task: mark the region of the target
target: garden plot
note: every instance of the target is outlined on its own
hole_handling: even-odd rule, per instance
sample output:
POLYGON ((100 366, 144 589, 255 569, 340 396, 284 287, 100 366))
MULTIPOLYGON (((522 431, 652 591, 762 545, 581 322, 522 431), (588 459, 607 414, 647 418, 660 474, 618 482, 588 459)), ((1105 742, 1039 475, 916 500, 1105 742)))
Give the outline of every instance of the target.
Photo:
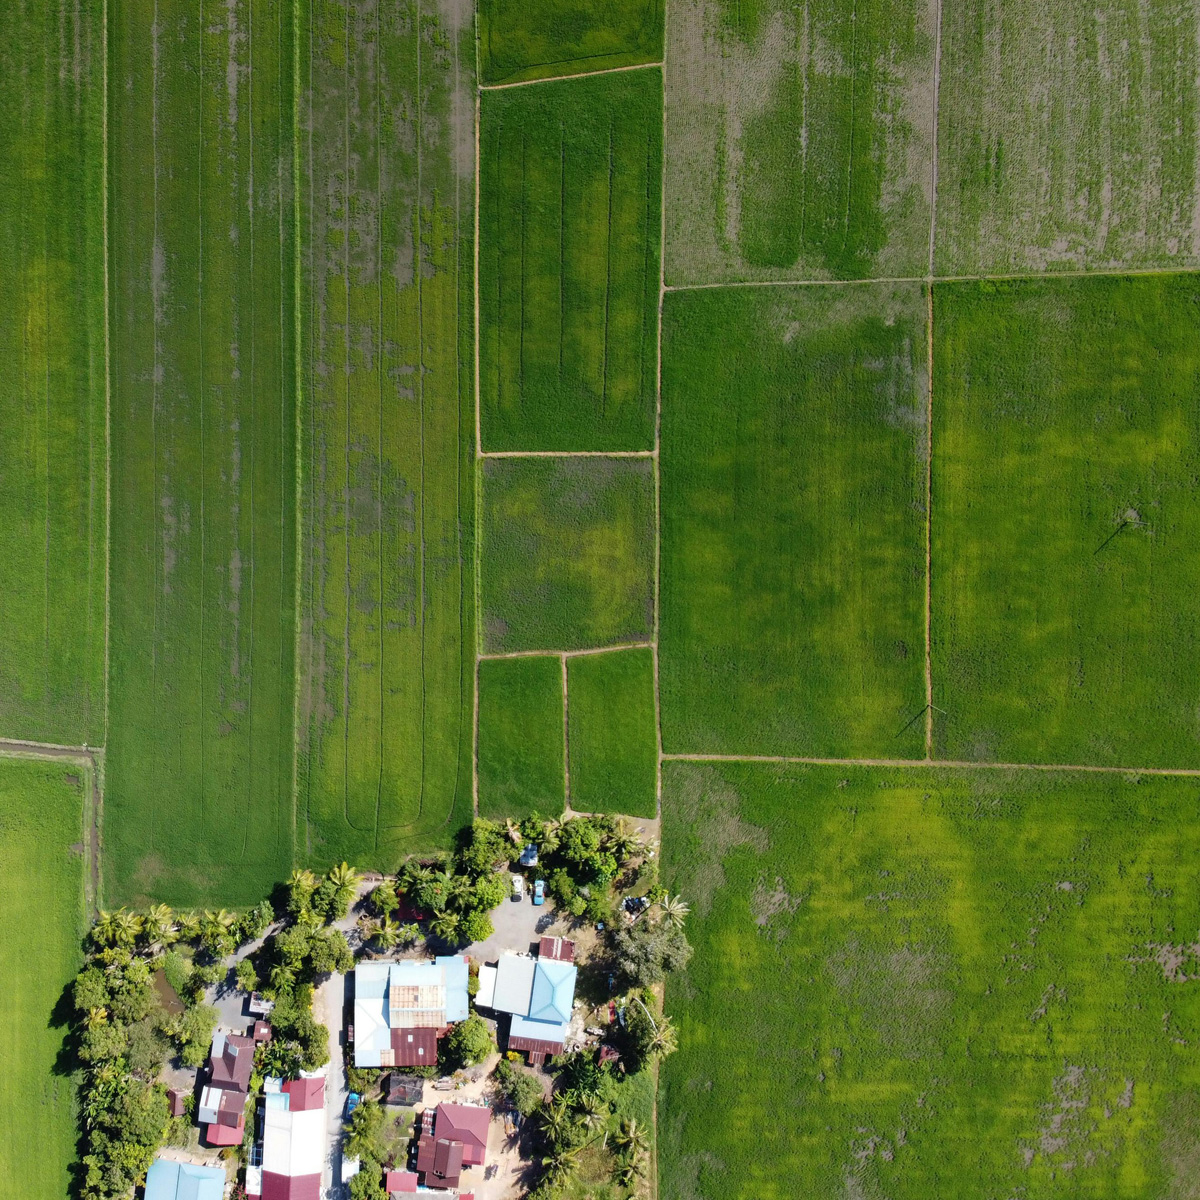
POLYGON ((479 338, 482 446, 484 450, 649 450, 654 443, 661 202, 662 74, 656 68, 484 93, 481 110, 479 338))
POLYGON ((1062 0, 1050 6, 1032 0, 972 0, 943 6, 939 107, 936 269, 942 275, 1187 266, 1200 262, 1200 183, 1196 172, 1200 145, 1200 97, 1195 86, 1200 63, 1200 14, 1187 0, 1164 0, 1150 5, 1131 0, 1062 0))
POLYGON ((663 48, 663 0, 510 0, 478 0, 477 9, 482 82, 494 84, 605 70, 640 63, 661 61, 663 48))
POLYGON ((926 297, 918 285, 867 286, 711 290, 668 294, 664 314, 660 678, 664 750, 669 752, 910 758, 923 754, 926 392, 926 297))
POLYGON ((42 3, 0 5, 0 296, 0 571, 0 737, 95 745, 104 742, 106 476, 102 162, 102 4, 46 0, 42 3))
POLYGON ((660 1185, 664 1200, 703 1196, 783 1200, 803 1178, 807 1195, 889 1197, 895 1200, 1091 1197, 1110 1199, 1188 1195, 1200 1146, 1199 1067, 1194 1049, 1200 1030, 1200 905, 1191 868, 1200 849, 1200 805, 1194 780, 1061 773, 670 763, 664 765, 664 881, 694 901, 687 931, 697 950, 686 971, 667 983, 667 1009, 678 1025, 680 1050, 664 1063, 659 1107, 660 1185))
POLYGON ((470 300, 474 45, 468 14, 453 4, 340 3, 305 6, 301 125, 311 125, 301 161, 302 253, 300 468, 301 538, 298 741, 298 825, 304 857, 392 866, 402 852, 447 842, 452 819, 467 820, 470 812, 473 617, 470 602, 472 509, 470 300))
POLYGON ((645 458, 493 458, 483 462, 481 600, 484 651, 491 653, 537 650, 568 650, 648 642, 653 631, 655 514, 653 463, 645 458))
POLYGON ((669 285, 736 280, 810 279, 924 275, 928 268, 934 99, 935 4, 928 0, 885 0, 851 6, 834 0, 803 3, 790 0, 682 0, 669 6, 666 69, 666 280, 669 285))
POLYGON ((292 863, 294 507, 293 263, 290 214, 292 15, 263 0, 224 4, 160 0, 152 23, 141 4, 109 4, 110 114, 112 369, 111 715, 105 837, 107 890, 112 899, 214 904, 250 902, 292 863))
POLYGON ((1200 565, 1193 550, 1200 536, 1200 409, 1200 280, 1189 275, 939 285, 935 291, 932 631, 936 753, 943 758, 1193 768, 1200 766, 1200 683, 1193 667, 1200 634, 1195 598, 1200 588, 1200 565))

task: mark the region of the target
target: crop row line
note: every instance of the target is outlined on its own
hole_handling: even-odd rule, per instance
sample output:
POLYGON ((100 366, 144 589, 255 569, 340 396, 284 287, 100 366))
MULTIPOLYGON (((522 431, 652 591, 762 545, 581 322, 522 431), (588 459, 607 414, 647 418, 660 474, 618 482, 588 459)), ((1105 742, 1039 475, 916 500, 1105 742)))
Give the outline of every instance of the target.
POLYGON ((543 78, 496 84, 478 84, 478 92, 507 90, 549 83, 557 83, 569 80, 636 71, 661 68, 665 65, 663 61, 650 62, 554 76, 543 78))
POLYGON ((1067 278, 1180 275, 1185 274, 1200 274, 1200 264, 1169 268, 1104 268, 981 274, 933 274, 847 279, 801 279, 741 280, 665 285, 664 292, 684 292, 733 288, 848 287, 879 285, 1039 281, 1067 278))
POLYGON ((1139 776, 1200 777, 1200 768, 1181 768, 1110 766, 1086 764, 1021 763, 959 760, 883 758, 844 758, 805 756, 664 753, 660 756, 663 761, 753 763, 763 763, 828 766, 906 768, 1055 772, 1075 772, 1139 776))
POLYGON ((480 451, 477 457, 481 459, 522 458, 611 458, 656 459, 658 454, 657 448, 650 450, 626 451, 593 450, 583 451, 548 451, 544 450, 530 451, 515 450, 497 451, 480 451))
POLYGON ((556 657, 564 659, 592 656, 618 651, 638 649, 655 649, 655 644, 651 641, 637 641, 595 648, 528 650, 492 653, 479 653, 476 658, 480 661, 487 661, 539 657, 556 657))

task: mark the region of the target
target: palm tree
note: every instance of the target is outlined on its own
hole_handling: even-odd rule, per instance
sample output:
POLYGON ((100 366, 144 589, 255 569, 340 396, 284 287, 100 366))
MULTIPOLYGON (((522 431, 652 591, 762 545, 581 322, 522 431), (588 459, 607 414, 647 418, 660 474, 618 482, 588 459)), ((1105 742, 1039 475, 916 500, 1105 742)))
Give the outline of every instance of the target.
POLYGON ((344 902, 348 906, 354 899, 359 877, 356 870, 344 861, 331 869, 328 875, 329 881, 335 885, 335 899, 339 902, 344 902))
POLYGON ((177 914, 177 920, 178 930, 181 938, 190 941, 198 937, 201 929, 201 921, 199 915, 190 911, 177 914))
POLYGON ((666 1016, 661 1016, 654 1029, 649 1044, 649 1051, 657 1057, 665 1057, 674 1052, 677 1047, 677 1033, 666 1016))
POLYGON ((170 906, 164 903, 160 903, 151 907, 143 918, 143 935, 148 945, 152 947, 157 945, 165 947, 178 939, 178 935, 174 921, 174 914, 170 906))
POLYGON ((613 831, 608 838, 608 847, 622 864, 645 850, 645 843, 635 829, 623 818, 618 818, 613 831))
POLYGON ((673 897, 668 894, 658 902, 658 907, 661 921, 668 926, 679 929, 683 927, 685 921, 690 911, 690 906, 679 894, 673 897))
POLYGON ((557 1143, 567 1128, 570 1122, 570 1112, 565 1102, 560 1097, 542 1108, 539 1119, 543 1130, 551 1142, 557 1143))
POLYGON ((272 967, 270 974, 271 986, 276 993, 285 993, 290 991, 294 985, 295 979, 295 973, 293 969, 285 964, 280 963, 272 967))
POLYGON ((618 1182, 624 1187, 632 1188, 637 1180, 643 1173, 643 1168, 639 1160, 634 1157, 627 1157, 620 1164, 617 1175, 618 1182))
POLYGON ((308 933, 314 932, 325 924, 323 919, 310 908, 305 908, 299 914, 296 919, 296 927, 308 933))
POLYGON ((406 923, 398 926, 397 931, 397 936, 399 944, 408 945, 413 943, 420 937, 420 931, 419 926, 415 923, 406 923))
POLYGON ((108 1022, 108 1011, 104 1006, 90 1008, 83 1022, 85 1029, 92 1030, 108 1022))
POLYGON ((578 1098, 577 1111, 577 1121, 584 1128, 590 1132, 594 1132, 604 1124, 608 1116, 607 1105, 602 1102, 598 1096, 593 1093, 586 1093, 578 1098))
POLYGON ((620 1150, 634 1158, 648 1151, 649 1141, 645 1128, 634 1118, 628 1118, 623 1121, 619 1130, 614 1136, 614 1142, 620 1150))
POLYGON ((135 944, 142 927, 142 919, 138 914, 131 912, 123 907, 112 915, 112 939, 115 944, 129 948, 135 944))
POLYGON ((438 914, 431 924, 431 931, 439 938, 449 943, 455 942, 458 933, 459 923, 459 918, 457 914, 446 911, 438 914))
POLYGON ((543 1157, 542 1164, 546 1171, 548 1178, 555 1183, 562 1183, 569 1177, 575 1168, 578 1155, 578 1149, 555 1146, 549 1155, 543 1157))
POLYGON ((113 945, 115 938, 115 916, 113 912, 106 910, 100 910, 92 930, 92 938, 96 945, 103 947, 113 945))
POLYGON ((432 869, 422 864, 414 858, 405 863, 398 881, 401 891, 407 894, 418 889, 433 877, 432 869))
POLYGON ((399 941, 399 934, 400 926, 389 916, 385 916, 376 924, 372 939, 379 948, 385 952, 395 948, 399 941))
POLYGON ((518 846, 522 845, 524 842, 518 823, 511 818, 506 818, 506 832, 511 841, 518 846))

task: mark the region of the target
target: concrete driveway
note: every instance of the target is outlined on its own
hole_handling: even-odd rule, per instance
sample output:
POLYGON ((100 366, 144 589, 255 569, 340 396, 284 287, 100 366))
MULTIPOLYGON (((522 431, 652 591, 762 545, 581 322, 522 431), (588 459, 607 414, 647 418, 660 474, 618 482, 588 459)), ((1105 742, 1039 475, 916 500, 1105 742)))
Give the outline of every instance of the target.
POLYGON ((482 962, 492 962, 504 951, 521 952, 535 950, 538 939, 542 936, 569 936, 567 922, 559 920, 552 900, 548 899, 542 907, 533 906, 528 887, 521 901, 506 900, 490 913, 495 932, 487 939, 470 945, 461 952, 482 962))

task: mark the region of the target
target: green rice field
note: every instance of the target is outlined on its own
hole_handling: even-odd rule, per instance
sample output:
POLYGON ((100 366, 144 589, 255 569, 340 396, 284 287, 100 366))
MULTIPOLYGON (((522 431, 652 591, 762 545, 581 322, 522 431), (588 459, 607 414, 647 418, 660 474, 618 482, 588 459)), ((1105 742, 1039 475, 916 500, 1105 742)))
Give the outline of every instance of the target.
POLYGON ((453 4, 376 6, 313 3, 302 20, 300 125, 312 131, 300 149, 301 254, 299 467, 300 525, 297 853, 316 864, 344 858, 384 866, 411 850, 442 845, 470 814, 473 614, 470 603, 473 501, 470 325, 471 125, 474 49, 470 22, 453 4))
POLYGON ((666 85, 666 279, 671 284, 780 279, 818 279, 924 275, 929 257, 936 5, 929 0, 878 0, 869 4, 847 4, 832 0, 679 0, 668 5, 666 85))
POLYGON ((1183 1197, 1191 1192, 1200 1137, 1199 1069, 1193 1048, 1200 1031, 1199 948, 1194 944, 1200 913, 1191 865, 1200 847, 1200 812, 1193 780, 1057 773, 668 763, 664 771, 665 869, 670 886, 694 900, 688 932, 697 950, 686 972, 668 983, 667 1007, 678 1024, 680 1050, 664 1064, 659 1101, 660 1190, 665 1200, 714 1195, 770 1200, 793 1196, 799 1178, 809 1195, 911 1198, 1183 1197))
POLYGON ((819 289, 709 290, 668 295, 664 316, 662 464, 662 579, 660 664, 663 746, 667 752, 913 758, 923 753, 924 669, 924 526, 925 516, 926 298, 919 285, 881 285, 830 292, 819 289))
POLYGON ((661 195, 662 79, 659 70, 644 70, 483 93, 481 109, 479 335, 482 443, 485 450, 649 450, 654 442, 661 195))
POLYGON ((639 63, 661 61, 663 49, 663 0, 481 0, 476 5, 483 83, 496 84, 617 68, 639 63))
POLYGON ((1200 683, 1191 665, 1200 636, 1194 598, 1200 590, 1200 567, 1192 550, 1200 536, 1200 409, 1200 283, 1195 276, 1144 276, 939 286, 935 291, 933 597, 933 679, 938 756, 981 760, 1195 768, 1200 764, 1200 683))
POLYGON ((938 136, 937 271, 948 274, 1196 266, 1200 259, 1200 179, 1197 174, 1200 132, 1198 17, 1194 5, 1180 0, 1163 0, 1147 7, 1132 0, 1060 0, 1050 7, 1030 0, 971 1, 943 7, 938 136))
POLYGON ((110 736, 105 810, 106 890, 109 901, 160 900, 178 904, 249 903, 290 868, 293 854, 293 681, 295 565, 295 398, 290 207, 282 202, 290 183, 292 22, 266 0, 210 7, 212 19, 197 20, 196 3, 159 0, 154 24, 139 4, 113 0, 108 9, 110 68, 115 79, 110 112, 112 479, 110 736))
POLYGON ((481 615, 484 651, 490 653, 591 648, 647 641, 653 631, 655 498, 652 465, 648 459, 598 458, 498 458, 485 460, 482 469, 482 522, 481 615))
POLYGON ((0 736, 75 744, 104 742, 106 475, 102 167, 103 66, 99 1, 0 5, 0 296, 0 523, 0 736))
POLYGON ((568 697, 568 754, 570 801, 572 809, 588 813, 609 812, 650 818, 657 815, 657 763, 654 653, 649 647, 567 657, 568 697))
POLYGON ((479 664, 479 729, 478 738, 479 814, 484 817, 520 819, 536 811, 546 817, 562 813, 565 800, 564 735, 564 666, 557 655, 533 655, 502 659, 483 659, 479 664))
POLYGON ((0 920, 6 933, 0 940, 0 971, 5 982, 0 1010, 0 1126, 4 1131, 0 1160, 0 1197, 4 1200, 60 1200, 70 1192, 76 1137, 74 1080, 60 1061, 66 1027, 55 1014, 63 994, 81 963, 80 940, 85 932, 82 837, 83 789, 91 783, 79 766, 0 757, 0 920))

